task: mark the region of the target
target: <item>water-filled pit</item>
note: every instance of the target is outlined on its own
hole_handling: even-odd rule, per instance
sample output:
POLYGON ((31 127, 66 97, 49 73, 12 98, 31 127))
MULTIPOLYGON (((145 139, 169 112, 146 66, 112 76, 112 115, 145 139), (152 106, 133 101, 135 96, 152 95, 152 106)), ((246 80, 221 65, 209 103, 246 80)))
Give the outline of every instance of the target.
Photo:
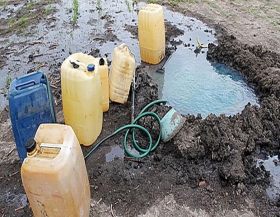
POLYGON ((271 199, 276 199, 279 197, 280 193, 280 157, 279 153, 271 157, 271 156, 265 154, 263 158, 258 160, 257 163, 257 167, 263 166, 265 169, 266 170, 270 172, 270 185, 266 190, 266 191, 268 195, 271 199))
POLYGON ((220 114, 231 115, 241 112, 246 104, 257 105, 257 98, 253 91, 239 73, 222 64, 209 62, 205 59, 205 55, 197 56, 191 51, 189 51, 183 46, 179 46, 172 56, 165 68, 165 73, 163 76, 162 98, 168 100, 168 104, 175 108, 181 113, 186 115, 191 114, 195 115, 199 113, 204 118, 211 113, 219 116, 220 114))

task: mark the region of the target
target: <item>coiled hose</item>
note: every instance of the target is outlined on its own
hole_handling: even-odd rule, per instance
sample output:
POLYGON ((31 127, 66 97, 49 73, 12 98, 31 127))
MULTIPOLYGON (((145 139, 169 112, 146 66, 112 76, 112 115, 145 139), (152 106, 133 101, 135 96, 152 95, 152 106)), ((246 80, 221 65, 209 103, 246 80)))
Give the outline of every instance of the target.
POLYGON ((165 100, 157 100, 150 103, 142 109, 138 116, 136 117, 132 123, 121 127, 108 136, 99 141, 88 153, 84 156, 85 160, 105 141, 110 138, 114 136, 120 132, 124 130, 127 130, 125 135, 124 138, 124 149, 127 155, 128 155, 135 158, 142 158, 146 156, 151 152, 155 150, 159 143, 161 138, 161 128, 162 128, 159 116, 156 113, 152 112, 146 112, 147 109, 156 104, 164 103, 168 102, 165 100), (152 138, 150 133, 147 129, 142 126, 137 124, 137 121, 143 117, 145 116, 151 116, 155 118, 158 122, 159 126, 159 132, 157 140, 155 144, 153 144, 152 138), (138 129, 142 130, 146 134, 149 139, 149 145, 147 149, 144 149, 139 146, 136 141, 134 130, 135 128, 138 129), (132 137, 133 145, 137 151, 138 151, 143 154, 136 155, 132 154, 128 149, 127 144, 127 138, 130 132, 131 134, 132 132, 132 137))

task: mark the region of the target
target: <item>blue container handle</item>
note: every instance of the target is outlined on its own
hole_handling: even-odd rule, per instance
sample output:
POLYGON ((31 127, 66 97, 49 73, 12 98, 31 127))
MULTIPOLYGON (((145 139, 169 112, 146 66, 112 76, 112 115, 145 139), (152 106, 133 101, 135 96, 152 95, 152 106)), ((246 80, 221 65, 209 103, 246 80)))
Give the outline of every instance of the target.
POLYGON ((27 88, 32 86, 36 84, 34 80, 30 80, 32 81, 28 81, 15 86, 16 90, 19 90, 27 88))

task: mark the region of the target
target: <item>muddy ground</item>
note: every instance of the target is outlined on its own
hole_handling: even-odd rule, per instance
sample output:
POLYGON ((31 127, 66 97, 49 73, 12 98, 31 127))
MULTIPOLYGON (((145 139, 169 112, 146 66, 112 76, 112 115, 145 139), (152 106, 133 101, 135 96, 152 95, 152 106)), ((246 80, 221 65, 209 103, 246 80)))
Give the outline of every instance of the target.
MULTIPOLYGON (((103 164, 93 153, 86 162, 91 188, 91 216, 265 216, 280 216, 280 196, 274 199, 268 197, 265 190, 270 183, 269 174, 263 167, 256 167, 256 159, 271 155, 279 155, 280 119, 280 87, 279 20, 280 6, 278 1, 229 1, 217 0, 219 1, 196 1, 196 3, 182 3, 178 6, 167 3, 165 5, 188 16, 193 15, 216 29, 219 45, 209 44, 207 56, 210 60, 224 63, 237 70, 245 77, 250 85, 254 88, 260 99, 260 106, 252 106, 248 104, 241 113, 229 117, 210 115, 203 119, 199 115, 189 115, 185 116, 187 120, 180 132, 170 141, 166 143, 161 142, 155 151, 139 161, 123 158, 119 158, 103 164)), ((20 163, 16 152, 7 109, 1 113, 1 133, 0 192, 10 192, 1 195, 0 210, 2 216, 32 216, 31 210, 25 199, 20 174, 20 163)), ((157 87, 148 75, 144 62, 137 70, 136 85, 135 114, 139 113, 144 106, 157 99, 158 92, 157 87)), ((130 122, 131 102, 130 98, 126 105, 111 103, 109 111, 104 114, 103 130, 99 139, 108 135, 118 128, 130 122)), ((113 144, 122 145, 124 135, 120 134, 106 141, 96 152, 103 153, 113 144)), ((167 47, 176 47, 172 40, 180 31, 175 27, 167 25, 167 47)), ((152 131, 153 138, 157 138, 157 126, 152 118, 145 118, 139 122, 152 131)), ((61 62, 56 62, 50 77, 51 81, 55 82, 59 76, 59 69, 61 62)), ((170 108, 163 106, 154 106, 153 110, 162 117, 170 108)), ((60 103, 56 106, 58 122, 63 124, 63 115, 60 103)), ((52 89, 56 101, 60 102, 60 90, 52 89)), ((144 144, 147 138, 138 132, 138 140, 144 144)), ((137 27, 127 26, 132 33, 137 37, 137 27)), ((7 29, 0 33, 2 38, 7 37, 11 32, 7 29)), ((5 21, 1 20, 1 28, 5 28, 5 21)), ((83 147, 83 152, 87 153, 90 148, 83 147)), ((5 56, 5 50, 1 48, 1 55, 5 56)))

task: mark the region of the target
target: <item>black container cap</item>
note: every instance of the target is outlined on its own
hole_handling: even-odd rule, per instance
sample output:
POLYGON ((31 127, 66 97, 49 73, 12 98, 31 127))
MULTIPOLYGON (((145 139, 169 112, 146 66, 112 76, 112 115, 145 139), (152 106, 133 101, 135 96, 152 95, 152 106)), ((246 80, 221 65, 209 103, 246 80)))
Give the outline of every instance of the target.
POLYGON ((105 60, 102 58, 100 58, 99 63, 100 67, 101 66, 105 65, 105 60))
POLYGON ((36 147, 36 142, 33 138, 29 138, 31 139, 28 139, 25 145, 26 150, 28 153, 34 151, 36 147))
POLYGON ((90 64, 87 66, 87 70, 90 72, 94 71, 95 69, 95 65, 94 64, 90 64))
POLYGON ((42 83, 46 84, 46 76, 43 74, 42 74, 40 79, 40 83, 42 83))

